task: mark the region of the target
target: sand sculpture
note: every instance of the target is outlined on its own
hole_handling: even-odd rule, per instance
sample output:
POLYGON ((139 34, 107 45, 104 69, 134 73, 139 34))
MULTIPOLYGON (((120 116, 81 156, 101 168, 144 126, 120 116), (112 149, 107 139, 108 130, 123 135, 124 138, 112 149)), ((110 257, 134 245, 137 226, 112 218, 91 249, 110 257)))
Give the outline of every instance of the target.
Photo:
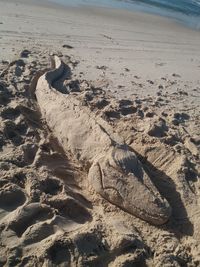
POLYGON ((99 116, 90 110, 80 99, 80 93, 62 93, 56 84, 66 72, 66 66, 56 55, 53 60, 53 69, 44 73, 38 80, 35 93, 42 115, 51 131, 58 140, 64 151, 69 152, 88 170, 88 178, 93 188, 104 198, 113 204, 134 215, 154 225, 161 225, 167 222, 171 213, 171 208, 167 200, 162 197, 143 168, 136 155, 113 130, 109 124, 99 116))

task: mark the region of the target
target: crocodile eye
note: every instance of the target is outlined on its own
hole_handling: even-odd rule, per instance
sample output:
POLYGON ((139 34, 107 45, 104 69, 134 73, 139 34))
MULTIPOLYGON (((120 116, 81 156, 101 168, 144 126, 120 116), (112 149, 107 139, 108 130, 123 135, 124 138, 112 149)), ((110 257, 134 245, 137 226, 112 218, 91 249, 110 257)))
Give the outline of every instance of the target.
POLYGON ((103 189, 102 182, 102 175, 99 164, 98 163, 94 163, 89 170, 88 177, 89 181, 92 186, 97 192, 101 194, 103 189))

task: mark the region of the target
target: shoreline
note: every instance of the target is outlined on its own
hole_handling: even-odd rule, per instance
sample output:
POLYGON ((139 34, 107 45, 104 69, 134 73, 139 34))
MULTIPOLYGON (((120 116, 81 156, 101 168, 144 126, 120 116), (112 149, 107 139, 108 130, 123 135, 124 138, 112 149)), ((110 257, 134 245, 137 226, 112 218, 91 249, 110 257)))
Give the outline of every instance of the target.
POLYGON ((64 2, 61 0, 43 0, 49 3, 60 5, 64 7, 81 7, 85 8, 90 7, 96 8, 111 9, 123 10, 133 12, 149 15, 157 16, 162 18, 166 18, 171 20, 176 23, 183 25, 188 28, 200 31, 200 13, 199 16, 195 15, 190 15, 182 13, 184 12, 179 12, 167 9, 162 9, 161 7, 157 7, 153 6, 143 3, 138 4, 133 2, 134 3, 122 2, 115 2, 115 1, 107 3, 85 3, 80 0, 81 1, 76 1, 76 3, 66 2, 68 1, 64 2))
MULTIPOLYGON (((187 29, 199 32, 200 30, 200 24, 195 26, 194 21, 197 17, 184 14, 178 12, 177 15, 181 15, 176 19, 176 12, 172 15, 166 11, 162 10, 160 11, 152 11, 147 8, 140 8, 133 4, 129 4, 129 8, 125 6, 129 3, 123 3, 118 6, 113 5, 99 4, 100 3, 94 4, 81 3, 82 1, 78 3, 62 3, 62 1, 52 0, 43 0, 42 2, 38 0, 28 0, 27 2, 23 0, 19 0, 18 3, 20 3, 34 6, 36 4, 40 6, 45 7, 53 8, 61 10, 65 9, 80 10, 78 11, 98 10, 102 11, 102 14, 108 10, 108 12, 114 12, 118 13, 119 18, 121 12, 130 16, 138 15, 143 17, 147 16, 147 18, 156 20, 156 18, 162 22, 162 20, 167 23, 168 21, 180 27, 183 27, 187 29)), ((1 0, 1 1, 6 3, 6 0, 1 0)), ((8 2, 16 3, 12 0, 8 2)))

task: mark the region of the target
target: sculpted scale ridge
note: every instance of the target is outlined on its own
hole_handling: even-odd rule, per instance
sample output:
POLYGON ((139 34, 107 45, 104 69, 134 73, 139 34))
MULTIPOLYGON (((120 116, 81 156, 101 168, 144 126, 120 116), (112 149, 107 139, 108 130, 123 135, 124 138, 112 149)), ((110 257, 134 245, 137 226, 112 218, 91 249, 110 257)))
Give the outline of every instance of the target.
POLYGON ((36 98, 42 114, 51 130, 66 152, 70 151, 81 163, 89 167, 88 179, 93 187, 102 197, 126 211, 152 224, 159 225, 166 223, 171 213, 171 209, 167 200, 162 197, 143 168, 137 157, 114 131, 110 125, 99 116, 94 113, 80 101, 78 94, 63 94, 54 87, 54 82, 61 78, 65 71, 65 65, 59 58, 55 56, 54 61, 55 68, 47 72, 39 78, 36 88, 36 98))

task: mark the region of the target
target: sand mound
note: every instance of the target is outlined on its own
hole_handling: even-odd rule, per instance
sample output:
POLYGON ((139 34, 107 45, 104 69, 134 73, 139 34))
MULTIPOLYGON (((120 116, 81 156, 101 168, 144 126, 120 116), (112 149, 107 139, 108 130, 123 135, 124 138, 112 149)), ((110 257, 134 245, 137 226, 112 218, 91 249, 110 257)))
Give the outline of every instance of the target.
POLYGON ((0 147, 1 151, 0 162, 0 234, 1 239, 0 250, 0 266, 199 266, 200 226, 198 173, 199 169, 198 138, 188 131, 190 115, 170 113, 166 116, 161 107, 147 99, 116 100, 110 96, 100 87, 96 87, 90 81, 78 80, 73 75, 73 61, 67 60, 65 66, 59 63, 56 70, 51 70, 42 76, 44 67, 48 68, 46 54, 42 59, 30 51, 25 57, 6 65, 1 73, 0 90, 0 147), (152 220, 149 211, 157 218, 152 220), (169 216, 169 204, 171 208, 171 216, 169 216), (155 226, 151 223, 165 225, 155 226))

